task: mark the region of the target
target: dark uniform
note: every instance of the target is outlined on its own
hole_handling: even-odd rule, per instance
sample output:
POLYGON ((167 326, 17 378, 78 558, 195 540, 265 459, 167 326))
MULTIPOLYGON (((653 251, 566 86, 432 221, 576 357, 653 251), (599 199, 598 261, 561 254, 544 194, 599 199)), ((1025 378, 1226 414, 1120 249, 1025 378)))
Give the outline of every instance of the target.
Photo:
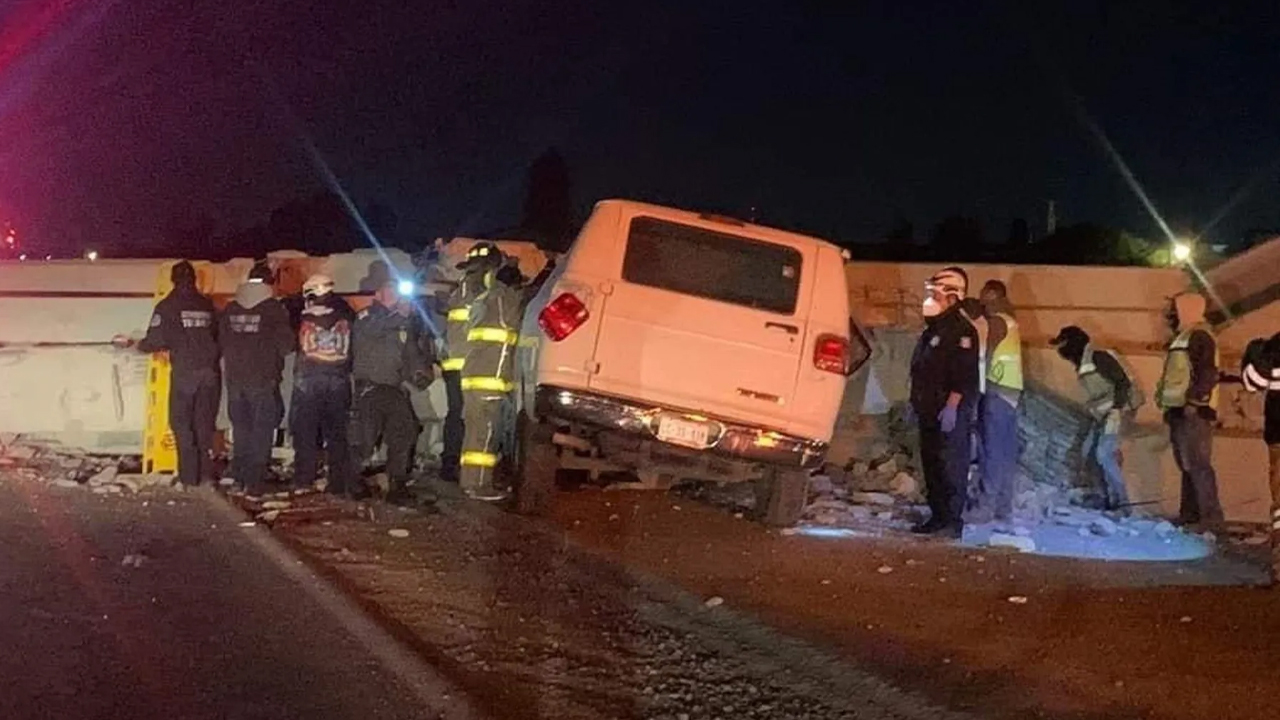
POLYGON ((137 344, 140 350, 146 352, 168 352, 171 364, 169 408, 169 423, 175 438, 178 460, 178 475, 182 484, 191 485, 214 480, 212 464, 216 420, 220 402, 221 384, 218 365, 219 355, 216 333, 215 310, 211 300, 197 291, 195 271, 191 264, 184 261, 175 265, 171 272, 174 289, 156 305, 145 337, 137 344))
POLYGON ((931 519, 918 529, 923 532, 948 531, 958 534, 962 521, 971 456, 971 432, 978 394, 978 339, 976 330, 955 305, 936 317, 929 318, 913 355, 910 371, 911 385, 910 402, 918 420, 921 444, 921 458, 931 519), (952 393, 963 397, 956 410, 953 428, 944 428, 944 410, 952 393))
POLYGON ((251 279, 239 287, 235 299, 224 308, 220 318, 219 337, 223 352, 228 393, 228 409, 233 431, 232 475, 250 495, 263 490, 276 431, 283 418, 283 403, 280 391, 285 357, 294 350, 296 341, 286 308, 272 296, 272 287, 251 272, 251 279))
POLYGON ((347 302, 330 291, 323 295, 309 298, 299 317, 298 354, 295 365, 291 407, 291 423, 295 449, 294 483, 300 487, 312 487, 316 478, 320 448, 324 448, 328 463, 328 493, 346 494, 351 477, 350 448, 348 436, 351 402, 351 335, 355 315, 347 302))
MULTIPOLYGON (((356 462, 361 465, 371 457, 379 440, 385 442, 387 449, 387 472, 392 486, 387 500, 395 502, 406 500, 415 442, 420 427, 409 396, 408 384, 423 389, 430 385, 433 359, 426 353, 429 347, 415 335, 423 330, 409 314, 402 314, 376 302, 357 314, 352 333, 354 397, 351 433, 356 462)), ((351 490, 354 495, 364 495, 361 487, 351 490)))

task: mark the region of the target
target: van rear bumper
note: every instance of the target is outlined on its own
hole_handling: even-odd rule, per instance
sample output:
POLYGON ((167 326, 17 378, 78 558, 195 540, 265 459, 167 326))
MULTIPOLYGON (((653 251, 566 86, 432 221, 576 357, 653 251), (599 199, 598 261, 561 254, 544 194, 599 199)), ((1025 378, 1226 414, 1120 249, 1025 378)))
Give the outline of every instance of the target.
MULTIPOLYGON (((714 440, 700 450, 721 456, 785 467, 809 469, 820 466, 829 445, 824 442, 793 436, 762 428, 704 416, 681 409, 664 407, 593 393, 550 386, 538 386, 536 393, 536 412, 539 417, 579 423, 637 436, 657 442, 656 419, 663 415, 692 418, 711 427, 714 433, 714 440)), ((671 447, 689 448, 671 443, 671 447)))

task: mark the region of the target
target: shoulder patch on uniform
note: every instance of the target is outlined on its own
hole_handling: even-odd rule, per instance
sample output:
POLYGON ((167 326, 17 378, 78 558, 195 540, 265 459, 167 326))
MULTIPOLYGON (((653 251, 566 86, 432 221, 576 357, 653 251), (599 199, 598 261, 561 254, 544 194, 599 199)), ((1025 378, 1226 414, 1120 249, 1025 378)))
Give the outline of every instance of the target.
POLYGON ((162 319, 160 314, 157 312, 152 315, 149 325, 152 328, 160 327, 162 323, 162 319))
POLYGON ((940 345, 941 339, 939 335, 934 335, 928 343, 930 347, 937 347, 940 345))
POLYGON ((973 348, 972 339, 967 336, 961 336, 959 343, 960 348, 967 350, 973 348))

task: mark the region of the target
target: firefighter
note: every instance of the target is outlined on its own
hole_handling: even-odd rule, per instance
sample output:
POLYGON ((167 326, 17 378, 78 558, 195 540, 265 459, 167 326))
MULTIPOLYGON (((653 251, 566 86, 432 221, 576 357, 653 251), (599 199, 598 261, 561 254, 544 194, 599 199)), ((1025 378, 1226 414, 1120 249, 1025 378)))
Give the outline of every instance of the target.
POLYGON ((346 495, 351 477, 350 452, 347 433, 351 403, 351 336, 354 313, 348 303, 334 292, 334 281, 326 275, 316 274, 308 278, 303 285, 304 307, 299 315, 298 330, 298 354, 295 366, 291 406, 291 421, 295 452, 294 485, 300 488, 310 488, 316 480, 319 452, 323 447, 328 464, 328 494, 346 495))
MULTIPOLYGON (((386 498, 389 503, 406 504, 412 501, 408 486, 419 425, 410 398, 410 386, 425 391, 434 377, 429 343, 419 342, 420 323, 413 321, 411 303, 399 294, 398 281, 390 280, 377 289, 373 304, 357 313, 352 332, 352 374, 354 389, 351 436, 357 468, 368 461, 379 441, 385 443, 390 486, 386 498)), ((355 480, 349 487, 348 494, 355 498, 367 497, 368 491, 362 482, 355 480)))
POLYGON ((471 306, 468 324, 467 341, 469 346, 461 384, 464 395, 465 427, 460 479, 463 490, 470 498, 490 501, 503 499, 507 494, 495 483, 495 471, 500 459, 503 422, 512 390, 519 328, 523 309, 522 295, 518 287, 508 283, 520 274, 502 270, 508 261, 496 248, 482 256, 487 270, 483 277, 483 291, 471 306))
POLYGON ((1065 326, 1050 342, 1057 350, 1058 354, 1076 368, 1078 380, 1084 392, 1086 410, 1094 421, 1084 445, 1101 468, 1104 482, 1105 505, 1108 510, 1124 512, 1128 509, 1129 501, 1122 470, 1119 435, 1124 411, 1135 410, 1140 403, 1135 401, 1138 392, 1118 358, 1110 351, 1094 347, 1088 334, 1078 326, 1065 326))
POLYGON ((983 344, 986 366, 982 371, 985 375, 979 407, 979 435, 982 477, 981 505, 984 512, 990 512, 995 522, 1006 523, 1012 518, 1014 489, 1018 466, 1018 451, 1017 410, 1023 388, 1021 341, 1019 327, 1003 281, 991 280, 986 283, 979 294, 986 326, 983 344))
POLYGON ((1272 554, 1271 570, 1273 583, 1280 580, 1280 332, 1268 339, 1255 339, 1248 345, 1242 363, 1241 377, 1245 388, 1251 392, 1265 392, 1264 409, 1264 440, 1268 447, 1272 554))
POLYGON ((476 243, 469 251, 466 258, 456 266, 465 273, 447 298, 446 305, 445 356, 439 361, 446 393, 447 411, 443 427, 443 451, 441 457, 441 478, 447 482, 458 482, 460 461, 465 430, 464 415, 464 397, 461 381, 469 346, 466 338, 470 307, 484 290, 484 278, 499 256, 498 248, 493 243, 476 243))
POLYGON ((1197 293, 1184 293, 1174 297, 1165 318, 1176 334, 1168 347, 1161 378, 1157 387, 1157 402, 1169 427, 1175 460, 1182 474, 1182 495, 1179 519, 1183 524, 1213 528, 1223 523, 1223 513, 1219 501, 1216 476, 1212 463, 1213 430, 1217 418, 1219 361, 1217 343, 1211 328, 1205 320, 1206 299, 1197 293))
POLYGON ((228 398, 228 410, 233 432, 232 476, 249 496, 256 496, 263 492, 277 431, 283 418, 283 402, 280 390, 285 359, 295 348, 296 340, 286 308, 273 296, 272 273, 266 263, 254 264, 245 282, 238 287, 235 297, 220 314, 219 341, 223 351, 228 398))
MULTIPOLYGON (((169 422, 176 444, 179 482, 188 486, 214 482, 213 457, 216 422, 221 396, 221 383, 215 309, 212 301, 197 290, 195 268, 186 260, 175 263, 170 274, 173 289, 155 307, 146 334, 136 345, 138 350, 149 353, 168 352, 171 365, 169 401, 169 422)), ((136 344, 130 338, 118 336, 112 340, 117 346, 126 347, 136 344)))
POLYGON ((971 452, 970 434, 978 397, 979 374, 978 337, 973 324, 962 315, 959 307, 967 291, 968 276, 961 268, 949 267, 940 271, 927 281, 922 309, 926 325, 913 354, 910 369, 911 386, 910 402, 920 430, 922 468, 925 476, 926 493, 931 513, 929 520, 914 527, 913 532, 959 538, 962 532, 962 515, 966 494, 971 452))

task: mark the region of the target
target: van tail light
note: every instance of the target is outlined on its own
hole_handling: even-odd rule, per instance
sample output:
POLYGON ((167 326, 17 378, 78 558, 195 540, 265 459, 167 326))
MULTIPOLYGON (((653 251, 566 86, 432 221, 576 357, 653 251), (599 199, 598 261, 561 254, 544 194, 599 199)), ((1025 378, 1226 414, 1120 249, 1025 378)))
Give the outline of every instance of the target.
POLYGON ((557 342, 565 339, 585 323, 589 317, 588 309, 582 301, 571 293, 566 292, 560 294, 541 310, 538 316, 538 325, 551 341, 557 342))
POLYGON ((849 368, 851 357, 849 341, 844 337, 832 334, 823 334, 817 338, 814 350, 814 365, 818 370, 843 375, 847 373, 849 368))

